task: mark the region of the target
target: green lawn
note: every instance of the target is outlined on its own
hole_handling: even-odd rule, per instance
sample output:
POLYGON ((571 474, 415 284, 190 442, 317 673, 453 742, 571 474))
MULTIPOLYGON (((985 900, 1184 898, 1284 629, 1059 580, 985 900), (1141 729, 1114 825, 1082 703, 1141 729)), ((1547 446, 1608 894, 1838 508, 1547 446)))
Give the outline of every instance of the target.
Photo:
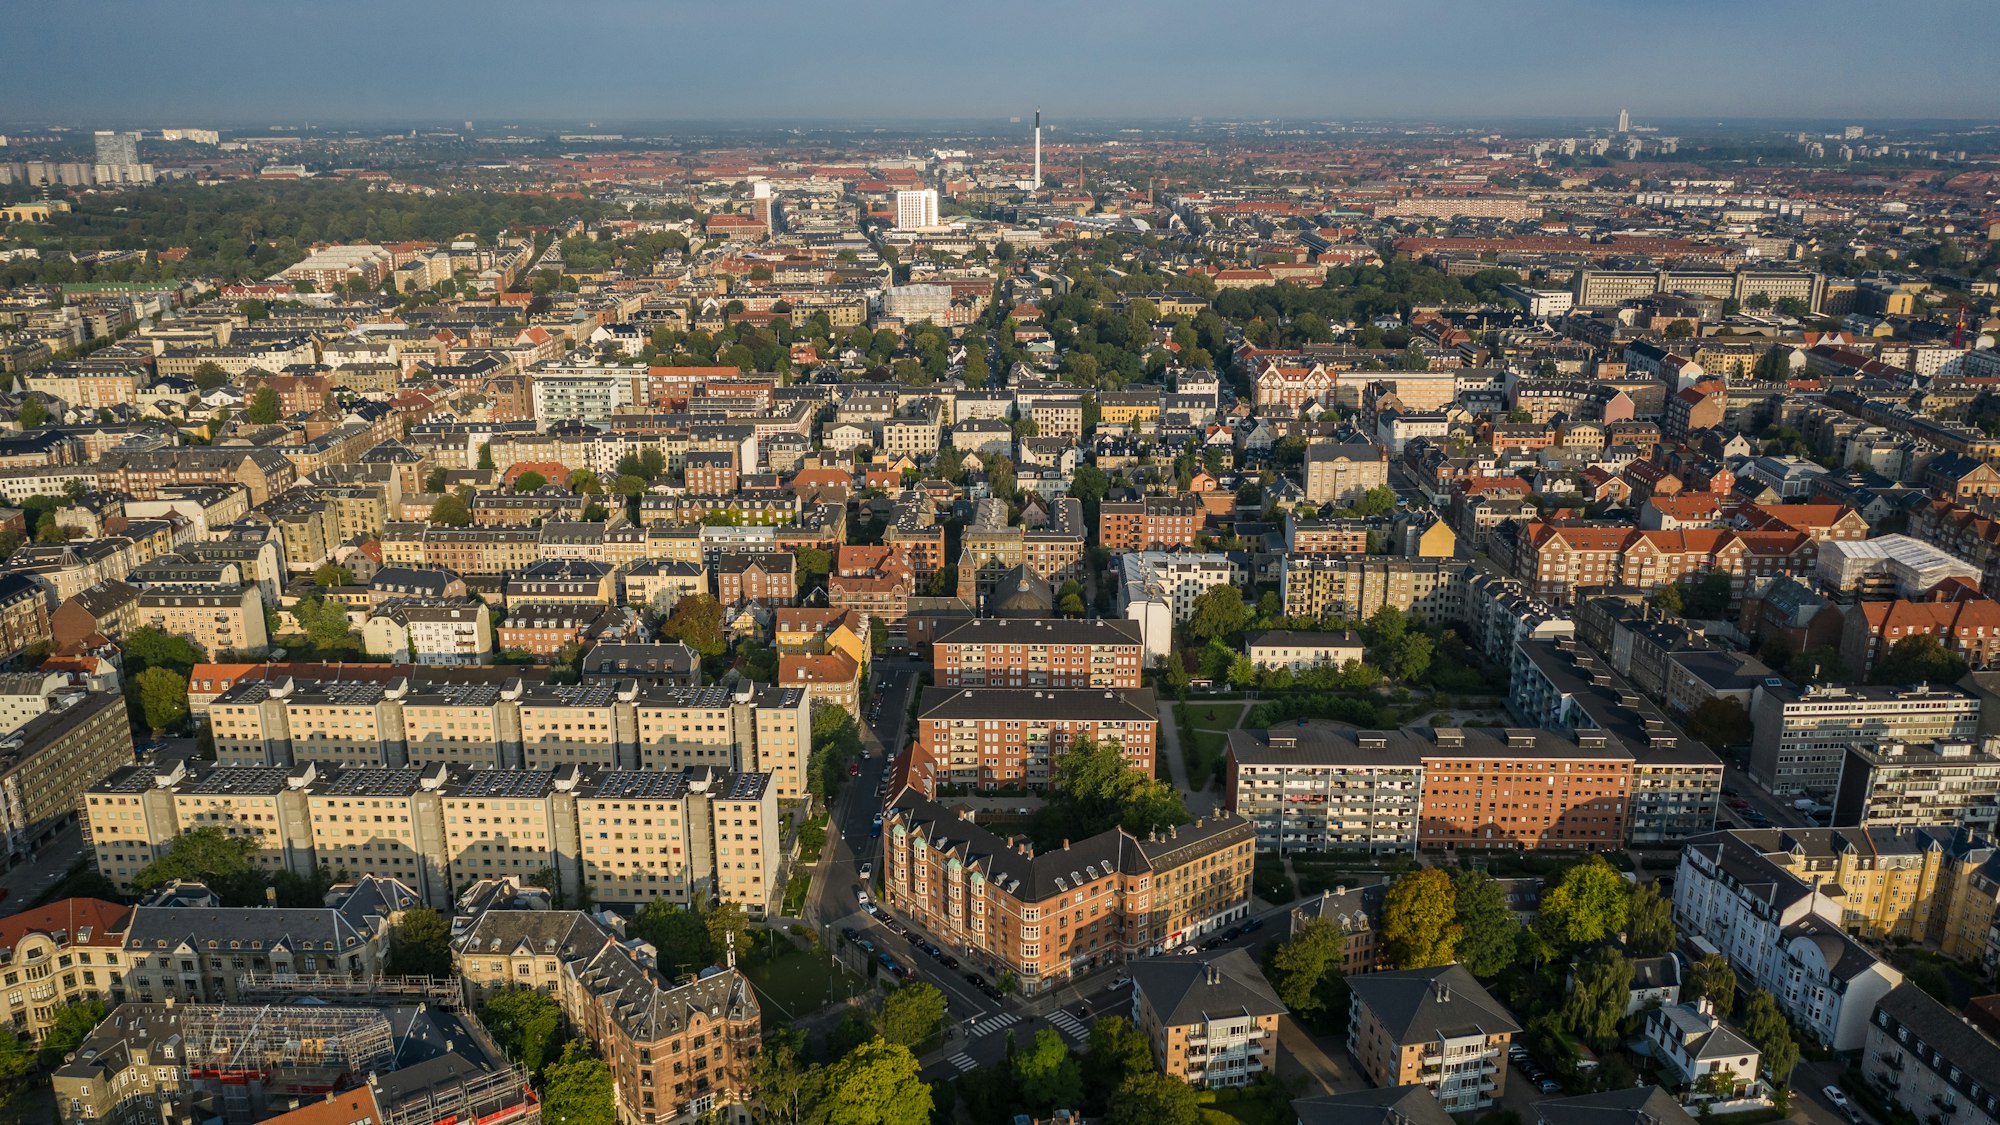
POLYGON ((1192 703, 1183 705, 1177 714, 1186 718, 1179 731, 1183 750, 1188 759, 1187 764, 1190 785, 1197 789, 1206 788, 1212 779, 1220 779, 1227 746, 1227 733, 1241 721, 1249 704, 1224 702, 1220 703, 1192 703))
POLYGON ((782 913, 789 917, 798 917, 802 914, 803 908, 811 883, 811 871, 801 871, 792 874, 788 880, 783 901, 782 913))
POLYGON ((1249 705, 1244 703, 1190 703, 1185 706, 1190 725, 1196 730, 1209 731, 1226 731, 1234 728, 1241 720, 1245 711, 1249 705))
POLYGON ((781 1019, 790 1022, 820 1009, 829 1004, 865 990, 866 984, 852 974, 830 968, 825 956, 793 948, 779 954, 776 959, 742 966, 763 1002, 770 1005, 781 1019))

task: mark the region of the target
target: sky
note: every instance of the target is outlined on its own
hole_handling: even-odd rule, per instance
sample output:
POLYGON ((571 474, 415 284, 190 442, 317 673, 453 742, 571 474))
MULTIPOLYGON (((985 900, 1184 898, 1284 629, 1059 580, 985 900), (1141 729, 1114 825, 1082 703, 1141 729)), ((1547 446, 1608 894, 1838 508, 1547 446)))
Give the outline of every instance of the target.
POLYGON ((2000 119, 2000 52, 1991 45, 1992 0, 1920 0, 1892 5, 1836 0, 1155 0, 1141 5, 1088 0, 927 0, 649 0, 70 0, 41 4, 0 37, 0 121, 24 125, 247 127, 276 124, 595 123, 602 129, 682 122, 897 124, 949 119, 1000 125, 1041 105, 1049 121, 1237 119, 1489 121, 1512 117, 1612 118, 1625 106, 1634 119, 2000 119))

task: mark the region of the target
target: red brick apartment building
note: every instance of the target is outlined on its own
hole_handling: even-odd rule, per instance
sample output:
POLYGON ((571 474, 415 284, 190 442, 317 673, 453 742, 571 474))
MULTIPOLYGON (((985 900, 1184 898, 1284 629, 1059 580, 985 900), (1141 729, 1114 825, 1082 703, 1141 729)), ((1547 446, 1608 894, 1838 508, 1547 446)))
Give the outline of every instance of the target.
POLYGON ((1437 730, 1437 745, 1422 754, 1423 776, 1418 847, 1433 847, 1607 850, 1624 847, 1635 759, 1624 748, 1611 745, 1603 731, 1578 730, 1574 741, 1550 731, 1508 728, 1500 740, 1481 732, 1437 730))
POLYGON ((1190 494, 1148 496, 1136 501, 1104 502, 1100 505, 1100 544, 1110 551, 1169 549, 1175 547, 1193 548, 1204 521, 1203 507, 1198 499, 1190 494))
POLYGON ((962 623, 940 635, 933 648, 935 684, 944 687, 1071 688, 1140 688, 1143 646, 1136 621, 1104 620, 981 618, 962 623))

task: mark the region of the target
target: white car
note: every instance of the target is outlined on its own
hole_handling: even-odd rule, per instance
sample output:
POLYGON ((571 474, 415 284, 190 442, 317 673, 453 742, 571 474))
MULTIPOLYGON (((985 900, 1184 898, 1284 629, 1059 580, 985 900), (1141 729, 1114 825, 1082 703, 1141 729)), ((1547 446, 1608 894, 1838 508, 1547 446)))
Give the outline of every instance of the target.
POLYGON ((1848 1097, 1835 1085, 1830 1084, 1822 1088, 1822 1095, 1836 1108, 1845 1113, 1851 1113, 1851 1107, 1848 1097))
POLYGON ((859 868, 859 877, 864 881, 868 880, 872 875, 872 862, 863 862, 859 868))
POLYGON ((1128 986, 1132 983, 1132 979, 1128 976, 1120 976, 1112 981, 1109 987, 1114 990, 1123 988, 1128 986))

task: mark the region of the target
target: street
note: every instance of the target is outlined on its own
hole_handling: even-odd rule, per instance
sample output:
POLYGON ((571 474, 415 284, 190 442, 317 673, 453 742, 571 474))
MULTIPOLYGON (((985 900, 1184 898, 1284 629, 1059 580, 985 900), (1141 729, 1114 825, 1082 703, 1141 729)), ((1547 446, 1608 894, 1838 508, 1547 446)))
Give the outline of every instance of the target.
POLYGON ((63 828, 54 838, 39 848, 32 859, 0 874, 0 888, 7 892, 0 900, 0 915, 15 913, 27 908, 69 874, 70 870, 85 853, 81 825, 72 823, 63 828))

